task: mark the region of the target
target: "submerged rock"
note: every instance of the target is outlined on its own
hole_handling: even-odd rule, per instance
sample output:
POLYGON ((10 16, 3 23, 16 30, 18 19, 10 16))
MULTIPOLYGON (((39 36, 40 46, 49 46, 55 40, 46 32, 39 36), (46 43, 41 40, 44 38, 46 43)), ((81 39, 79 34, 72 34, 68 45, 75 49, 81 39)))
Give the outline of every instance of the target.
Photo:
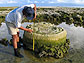
POLYGON ((3 46, 8 46, 8 40, 6 38, 2 38, 4 39, 0 40, 0 44, 5 45, 3 46))
POLYGON ((25 32, 27 31, 24 32, 23 40, 24 42, 23 43, 25 48, 30 49, 34 47, 32 47, 33 41, 33 34, 34 34, 35 44, 35 51, 38 51, 39 55, 38 53, 39 57, 41 57, 46 56, 44 57, 49 56, 51 56, 57 58, 62 58, 63 57, 65 53, 67 53, 69 46, 69 40, 66 40, 67 33, 66 30, 60 27, 58 27, 55 25, 50 23, 42 22, 38 22, 40 23, 30 24, 32 25, 27 25, 26 29, 27 28, 35 30, 34 31, 34 33, 25 32))

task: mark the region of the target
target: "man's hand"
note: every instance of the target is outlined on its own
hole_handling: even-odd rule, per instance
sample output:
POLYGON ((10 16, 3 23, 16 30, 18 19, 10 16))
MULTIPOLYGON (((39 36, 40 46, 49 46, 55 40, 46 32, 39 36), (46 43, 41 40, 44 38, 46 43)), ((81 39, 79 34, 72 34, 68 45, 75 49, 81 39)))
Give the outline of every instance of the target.
POLYGON ((31 33, 34 32, 30 29, 26 29, 26 31, 31 33))
POLYGON ((31 33, 34 32, 30 29, 25 28, 21 26, 22 27, 17 28, 20 29, 31 33))

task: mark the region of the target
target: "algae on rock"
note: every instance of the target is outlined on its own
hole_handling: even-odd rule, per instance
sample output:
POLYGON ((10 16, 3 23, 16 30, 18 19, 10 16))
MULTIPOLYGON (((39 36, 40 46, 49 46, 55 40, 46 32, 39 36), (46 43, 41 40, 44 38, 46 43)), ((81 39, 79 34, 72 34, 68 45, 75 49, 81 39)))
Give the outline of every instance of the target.
MULTIPOLYGON (((66 38, 67 34, 66 30, 60 27, 58 27, 55 25, 50 23, 42 22, 38 22, 40 23, 35 23, 34 28, 34 34, 35 38, 34 36, 35 40, 35 50, 38 51, 39 55, 39 57, 46 56, 52 56, 56 58, 60 58, 63 57, 64 53, 66 53, 69 47, 69 40, 66 41, 66 38)), ((32 47, 33 42, 32 44, 33 40, 33 34, 25 31, 24 34, 23 38, 24 42, 23 43, 25 48, 31 49, 32 47)), ((29 25, 25 28, 33 29, 33 24, 29 25)))

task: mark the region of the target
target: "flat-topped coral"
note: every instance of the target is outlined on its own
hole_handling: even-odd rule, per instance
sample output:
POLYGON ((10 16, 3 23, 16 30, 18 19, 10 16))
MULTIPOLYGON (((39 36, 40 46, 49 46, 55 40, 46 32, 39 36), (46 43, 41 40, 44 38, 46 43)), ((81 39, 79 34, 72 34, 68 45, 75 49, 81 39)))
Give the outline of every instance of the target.
MULTIPOLYGON (((34 31, 35 46, 35 50, 38 51, 40 57, 43 56, 53 56, 57 58, 59 58, 63 57, 64 54, 62 53, 66 53, 69 47, 69 41, 66 41, 66 38, 67 34, 66 30, 62 29, 64 28, 58 27, 55 25, 50 23, 42 22, 38 22, 40 23, 30 24, 32 25, 27 25, 26 29, 27 28, 35 30, 34 31)), ((23 38, 24 42, 23 43, 26 48, 31 49, 32 48, 33 38, 33 33, 30 33, 25 31, 24 34, 23 38)))
MULTIPOLYGON (((49 23, 43 22, 39 22, 41 23, 35 23, 34 28, 34 32, 38 34, 48 34, 48 35, 52 34, 56 34, 61 32, 62 30, 63 32, 63 28, 59 27, 56 27, 56 25, 49 23)), ((33 25, 28 25, 27 28, 33 29, 33 25)))

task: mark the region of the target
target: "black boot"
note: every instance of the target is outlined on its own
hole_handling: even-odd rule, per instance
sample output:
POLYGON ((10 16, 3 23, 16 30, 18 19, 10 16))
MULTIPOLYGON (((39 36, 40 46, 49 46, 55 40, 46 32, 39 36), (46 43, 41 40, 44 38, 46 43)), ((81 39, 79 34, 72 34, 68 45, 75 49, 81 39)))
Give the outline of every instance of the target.
POLYGON ((24 47, 22 46, 24 45, 19 42, 17 42, 17 47, 19 48, 24 47))
POLYGON ((20 54, 21 53, 17 50, 19 49, 14 49, 14 53, 16 57, 23 58, 24 56, 20 54))
POLYGON ((17 42, 17 47, 20 48, 21 48, 20 42, 17 42))

